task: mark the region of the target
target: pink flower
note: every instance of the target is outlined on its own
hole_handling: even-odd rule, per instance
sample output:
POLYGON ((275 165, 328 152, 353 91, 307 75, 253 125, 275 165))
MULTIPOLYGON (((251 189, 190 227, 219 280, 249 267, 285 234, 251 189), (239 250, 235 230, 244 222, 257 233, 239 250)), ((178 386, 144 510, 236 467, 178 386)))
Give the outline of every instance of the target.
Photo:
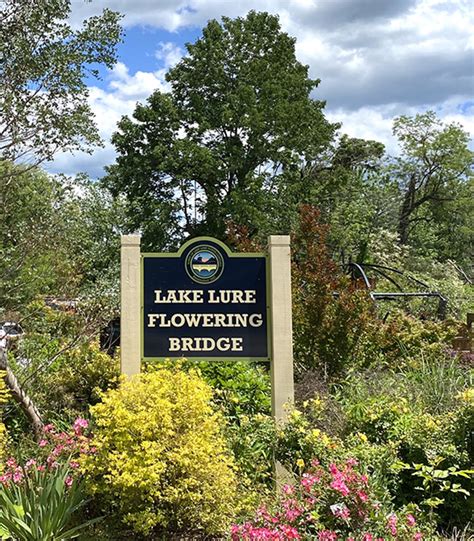
POLYGON ((28 469, 33 466, 36 466, 36 460, 32 459, 31 459, 27 461, 25 465, 25 469, 28 469))
POLYGON ((283 493, 289 495, 293 494, 294 492, 294 488, 292 485, 286 484, 282 487, 282 489, 283 493))
POLYGON ((4 485, 6 485, 10 482, 11 478, 11 473, 6 473, 2 475, 0 475, 0 483, 4 485))
POLYGON ((41 447, 42 448, 48 445, 48 441, 44 439, 41 439, 38 444, 40 448, 41 447))
POLYGON ((373 537, 371 533, 365 533, 363 537, 363 541, 373 541, 373 537))
POLYGON ((75 421, 73 425, 73 428, 76 435, 80 435, 82 432, 82 430, 88 428, 89 424, 89 423, 86 419, 78 417, 75 421))
POLYGON ((308 493, 311 490, 312 486, 320 481, 320 477, 319 476, 314 474, 304 473, 301 480, 301 484, 308 493))
POLYGON ((280 528, 285 537, 284 539, 292 539, 299 540, 301 539, 299 534, 297 530, 293 527, 286 525, 281 525, 280 528))
POLYGON ((73 483, 73 478, 71 476, 67 476, 65 479, 65 484, 67 487, 71 487, 73 483))
POLYGON ((397 534, 397 529, 396 524, 397 526, 397 518, 395 514, 391 514, 388 520, 388 529, 390 530, 391 534, 391 535, 395 537, 397 534))
POLYGON ((416 521, 413 515, 411 514, 407 514, 406 519, 408 526, 413 527, 416 523, 416 521))
POLYGON ((348 519, 350 516, 350 512, 346 505, 342 504, 335 504, 330 506, 330 509, 334 516, 345 519, 348 519))
POLYGON ((288 522, 292 522, 302 514, 303 510, 299 506, 296 500, 287 500, 282 504, 285 510, 284 517, 288 522))
POLYGON ((413 541, 421 541, 423 538, 422 533, 418 532, 413 536, 413 541))
POLYGON ((346 496, 351 492, 343 480, 339 478, 337 478, 330 483, 330 487, 339 492, 343 495, 346 496))
POLYGON ((366 502, 368 500, 368 496, 365 492, 360 490, 360 491, 357 492, 357 495, 362 502, 366 502))
POLYGON ((22 472, 21 468, 17 468, 13 474, 13 479, 14 483, 16 483, 20 482, 23 478, 23 470, 22 472))
POLYGON ((59 445, 58 445, 53 449, 52 454, 54 456, 59 456, 65 448, 65 446, 61 444, 59 445))
POLYGON ((48 433, 54 432, 54 425, 52 424, 48 424, 43 427, 43 432, 48 433))
POLYGON ((318 533, 318 540, 321 541, 336 541, 337 539, 337 535, 334 531, 325 530, 318 533))

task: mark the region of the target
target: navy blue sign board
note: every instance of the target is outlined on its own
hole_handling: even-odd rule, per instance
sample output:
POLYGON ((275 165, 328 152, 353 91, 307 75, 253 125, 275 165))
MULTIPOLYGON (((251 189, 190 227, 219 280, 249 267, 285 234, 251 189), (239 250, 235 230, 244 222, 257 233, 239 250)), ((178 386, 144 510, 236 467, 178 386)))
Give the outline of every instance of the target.
POLYGON ((267 256, 261 253, 234 253, 223 243, 210 237, 200 237, 186 242, 177 253, 142 253, 142 356, 144 360, 187 357, 204 360, 270 360, 269 333, 269 313, 267 283, 267 256))

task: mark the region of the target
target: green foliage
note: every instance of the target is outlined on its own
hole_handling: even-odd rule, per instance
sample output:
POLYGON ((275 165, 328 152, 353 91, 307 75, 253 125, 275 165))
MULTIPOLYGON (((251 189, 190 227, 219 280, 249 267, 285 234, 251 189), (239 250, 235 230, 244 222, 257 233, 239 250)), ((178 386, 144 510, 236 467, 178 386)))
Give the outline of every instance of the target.
POLYGON ((21 313, 27 304, 37 297, 48 295, 71 299, 85 293, 94 298, 115 294, 114 289, 118 283, 119 233, 123 223, 123 211, 119 201, 112 202, 110 196, 96 185, 84 179, 76 184, 51 177, 38 169, 27 170, 4 161, 0 163, 0 247, 2 254, 0 265, 0 309, 21 313), (15 174, 15 180, 10 182, 5 177, 15 174))
POLYGON ((474 470, 462 470, 454 466, 448 467, 444 470, 442 464, 445 459, 437 457, 430 465, 422 464, 413 464, 413 466, 403 463, 398 462, 393 465, 393 470, 407 470, 411 471, 413 477, 421 479, 421 486, 415 487, 423 492, 423 499, 420 504, 432 510, 445 503, 447 495, 454 495, 461 494, 468 497, 472 495, 467 489, 462 487, 461 483, 457 482, 460 478, 471 480, 474 474, 474 470))
POLYGON ((308 68, 296 60, 294 39, 281 31, 277 16, 250 11, 245 18, 211 20, 203 30, 202 37, 193 44, 187 44, 187 55, 165 76, 171 87, 170 93, 154 92, 146 105, 138 104, 132 119, 125 117, 119 123, 119 130, 112 138, 118 152, 117 163, 109 168, 106 183, 114 194, 124 194, 130 205, 131 227, 143 229, 145 247, 161 247, 185 233, 196 235, 201 233, 222 237, 229 217, 242 224, 250 224, 261 215, 271 212, 275 199, 274 189, 279 177, 297 169, 298 165, 310 160, 324 148, 332 138, 334 127, 327 122, 322 113, 323 103, 309 97, 320 81, 308 79, 308 68))
POLYGON ((59 182, 51 179, 44 173, 38 170, 25 171, 6 162, 0 162, 0 182, 2 186, 0 193, 0 225, 1 229, 0 244, 3 256, 0 265, 0 306, 4 309, 18 308, 21 304, 29 301, 40 292, 44 294, 63 294, 67 282, 69 290, 74 290, 77 280, 73 275, 73 262, 67 254, 68 241, 63 228, 68 221, 66 213, 61 210, 66 208, 67 191, 59 182), (16 173, 15 181, 9 182, 4 178, 16 173))
POLYGON ((374 337, 383 354, 384 363, 388 366, 401 368, 406 364, 413 366, 420 366, 424 357, 438 356, 444 359, 446 350, 450 347, 452 340, 458 332, 458 324, 454 321, 450 320, 439 322, 427 320, 423 321, 413 316, 407 315, 400 311, 393 311, 386 324, 380 326, 378 335, 374 337))
MULTIPOLYGON (((52 308, 39 301, 30 304, 25 311, 24 336, 9 352, 10 363, 24 388, 32 398, 41 412, 45 421, 57 423, 70 423, 78 416, 87 415, 89 406, 98 402, 100 392, 117 386, 119 379, 119 363, 117 358, 113 358, 99 349, 97 334, 103 324, 102 317, 107 312, 101 304, 97 309, 101 314, 95 314, 89 307, 79 304, 74 308, 52 308)), ((15 417, 10 413, 7 424, 13 427, 15 417)))
POLYGON ((449 203, 455 202, 457 192, 464 189, 462 183, 469 178, 473 161, 473 153, 468 148, 469 136, 458 124, 443 125, 432 110, 412 117, 402 116, 394 120, 393 133, 399 140, 402 150, 402 156, 394 161, 393 172, 397 179, 403 199, 399 216, 398 229, 401 244, 407 244, 409 239, 416 244, 419 239, 416 238, 420 223, 425 222, 442 224, 432 227, 435 239, 439 230, 447 233, 445 224, 451 220, 449 203))
POLYGON ((269 415, 271 410, 271 393, 269 372, 263 366, 246 362, 225 361, 213 362, 197 362, 185 361, 189 366, 198 368, 203 378, 214 390, 214 400, 223 411, 225 416, 228 420, 238 421, 242 415, 252 416, 258 414, 269 415))
POLYGON ((148 533, 154 528, 164 528, 167 532, 184 530, 203 530, 208 533, 222 532, 232 515, 236 488, 234 465, 221 434, 221 419, 210 406, 211 388, 195 373, 163 369, 125 381, 118 389, 103 393, 103 401, 90 409, 96 426, 92 444, 98 451, 86 459, 84 465, 90 491, 99 497, 106 507, 120 513, 120 518, 139 532, 148 533))
MULTIPOLYGON (((458 365, 456 359, 446 358, 433 354, 423 360, 421 366, 415 365, 397 373, 382 371, 353 376, 346 382, 340 398, 347 417, 349 431, 353 434, 361 433, 371 442, 380 446, 388 446, 396 452, 395 466, 398 462, 410 465, 404 470, 394 468, 395 479, 391 482, 393 495, 399 503, 416 502, 421 503, 432 498, 432 486, 425 485, 409 472, 418 464, 417 471, 429 474, 430 468, 439 469, 438 464, 443 461, 443 470, 448 471, 450 476, 459 470, 469 469, 472 446, 470 440, 474 419, 474 410, 471 397, 472 375, 458 365)), ((460 486, 447 494, 436 510, 439 522, 445 526, 465 524, 470 519, 465 491, 470 491, 469 480, 461 477, 455 481, 460 486)))
POLYGON ((89 406, 95 404, 100 400, 100 392, 117 387, 119 380, 119 362, 100 350, 96 340, 68 350, 56 358, 52 365, 34 382, 34 398, 46 418, 52 422, 59 421, 64 422, 71 421, 79 415, 86 414, 89 406))
POLYGON ((17 539, 23 541, 59 541, 77 538, 94 520, 90 520, 79 524, 74 522, 76 514, 86 503, 82 485, 79 481, 69 482, 70 476, 70 467, 66 464, 54 470, 39 471, 35 468, 30 470, 21 483, 0 484, 0 533, 3 539, 17 539))
MULTIPOLYGON (((7 0, 1 3, 0 13, 2 22, 0 29, 0 122, 2 129, 0 140, 0 156, 7 159, 24 161, 27 154, 37 163, 51 159, 58 150, 89 149, 100 142, 91 109, 87 102, 88 92, 86 81, 88 77, 99 78, 99 66, 112 67, 116 60, 116 45, 121 40, 120 15, 105 9, 102 14, 84 21, 78 29, 73 29, 68 22, 71 9, 71 0, 43 0, 40 9, 33 3, 16 0, 7 0)), ((0 178, 5 179, 5 171, 0 171, 0 178)))

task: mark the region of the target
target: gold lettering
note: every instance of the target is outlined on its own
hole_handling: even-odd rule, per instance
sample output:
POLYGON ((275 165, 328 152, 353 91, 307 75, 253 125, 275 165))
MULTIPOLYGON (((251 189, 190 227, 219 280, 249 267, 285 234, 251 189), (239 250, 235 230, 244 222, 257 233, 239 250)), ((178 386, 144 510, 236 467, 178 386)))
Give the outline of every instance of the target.
POLYGON ((178 304, 189 303, 204 303, 203 294, 203 290, 168 290, 164 296, 162 290, 155 290, 155 303, 160 304, 169 304, 174 303, 178 304))

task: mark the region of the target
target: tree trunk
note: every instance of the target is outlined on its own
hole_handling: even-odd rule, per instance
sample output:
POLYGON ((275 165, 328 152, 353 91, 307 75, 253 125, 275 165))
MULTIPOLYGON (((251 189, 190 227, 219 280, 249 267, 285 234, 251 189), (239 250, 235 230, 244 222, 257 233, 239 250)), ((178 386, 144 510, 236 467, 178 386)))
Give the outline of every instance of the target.
POLYGON ((5 347, 0 346, 0 370, 6 370, 6 375, 5 382, 10 391, 13 398, 19 405, 31 424, 34 432, 35 438, 38 441, 41 437, 44 425, 41 416, 32 400, 21 387, 15 375, 8 365, 7 354, 5 347))
POLYGON ((416 192, 416 185, 415 176, 412 175, 405 193, 399 219, 398 227, 398 231, 400 244, 405 245, 408 243, 410 216, 415 208, 416 192))

